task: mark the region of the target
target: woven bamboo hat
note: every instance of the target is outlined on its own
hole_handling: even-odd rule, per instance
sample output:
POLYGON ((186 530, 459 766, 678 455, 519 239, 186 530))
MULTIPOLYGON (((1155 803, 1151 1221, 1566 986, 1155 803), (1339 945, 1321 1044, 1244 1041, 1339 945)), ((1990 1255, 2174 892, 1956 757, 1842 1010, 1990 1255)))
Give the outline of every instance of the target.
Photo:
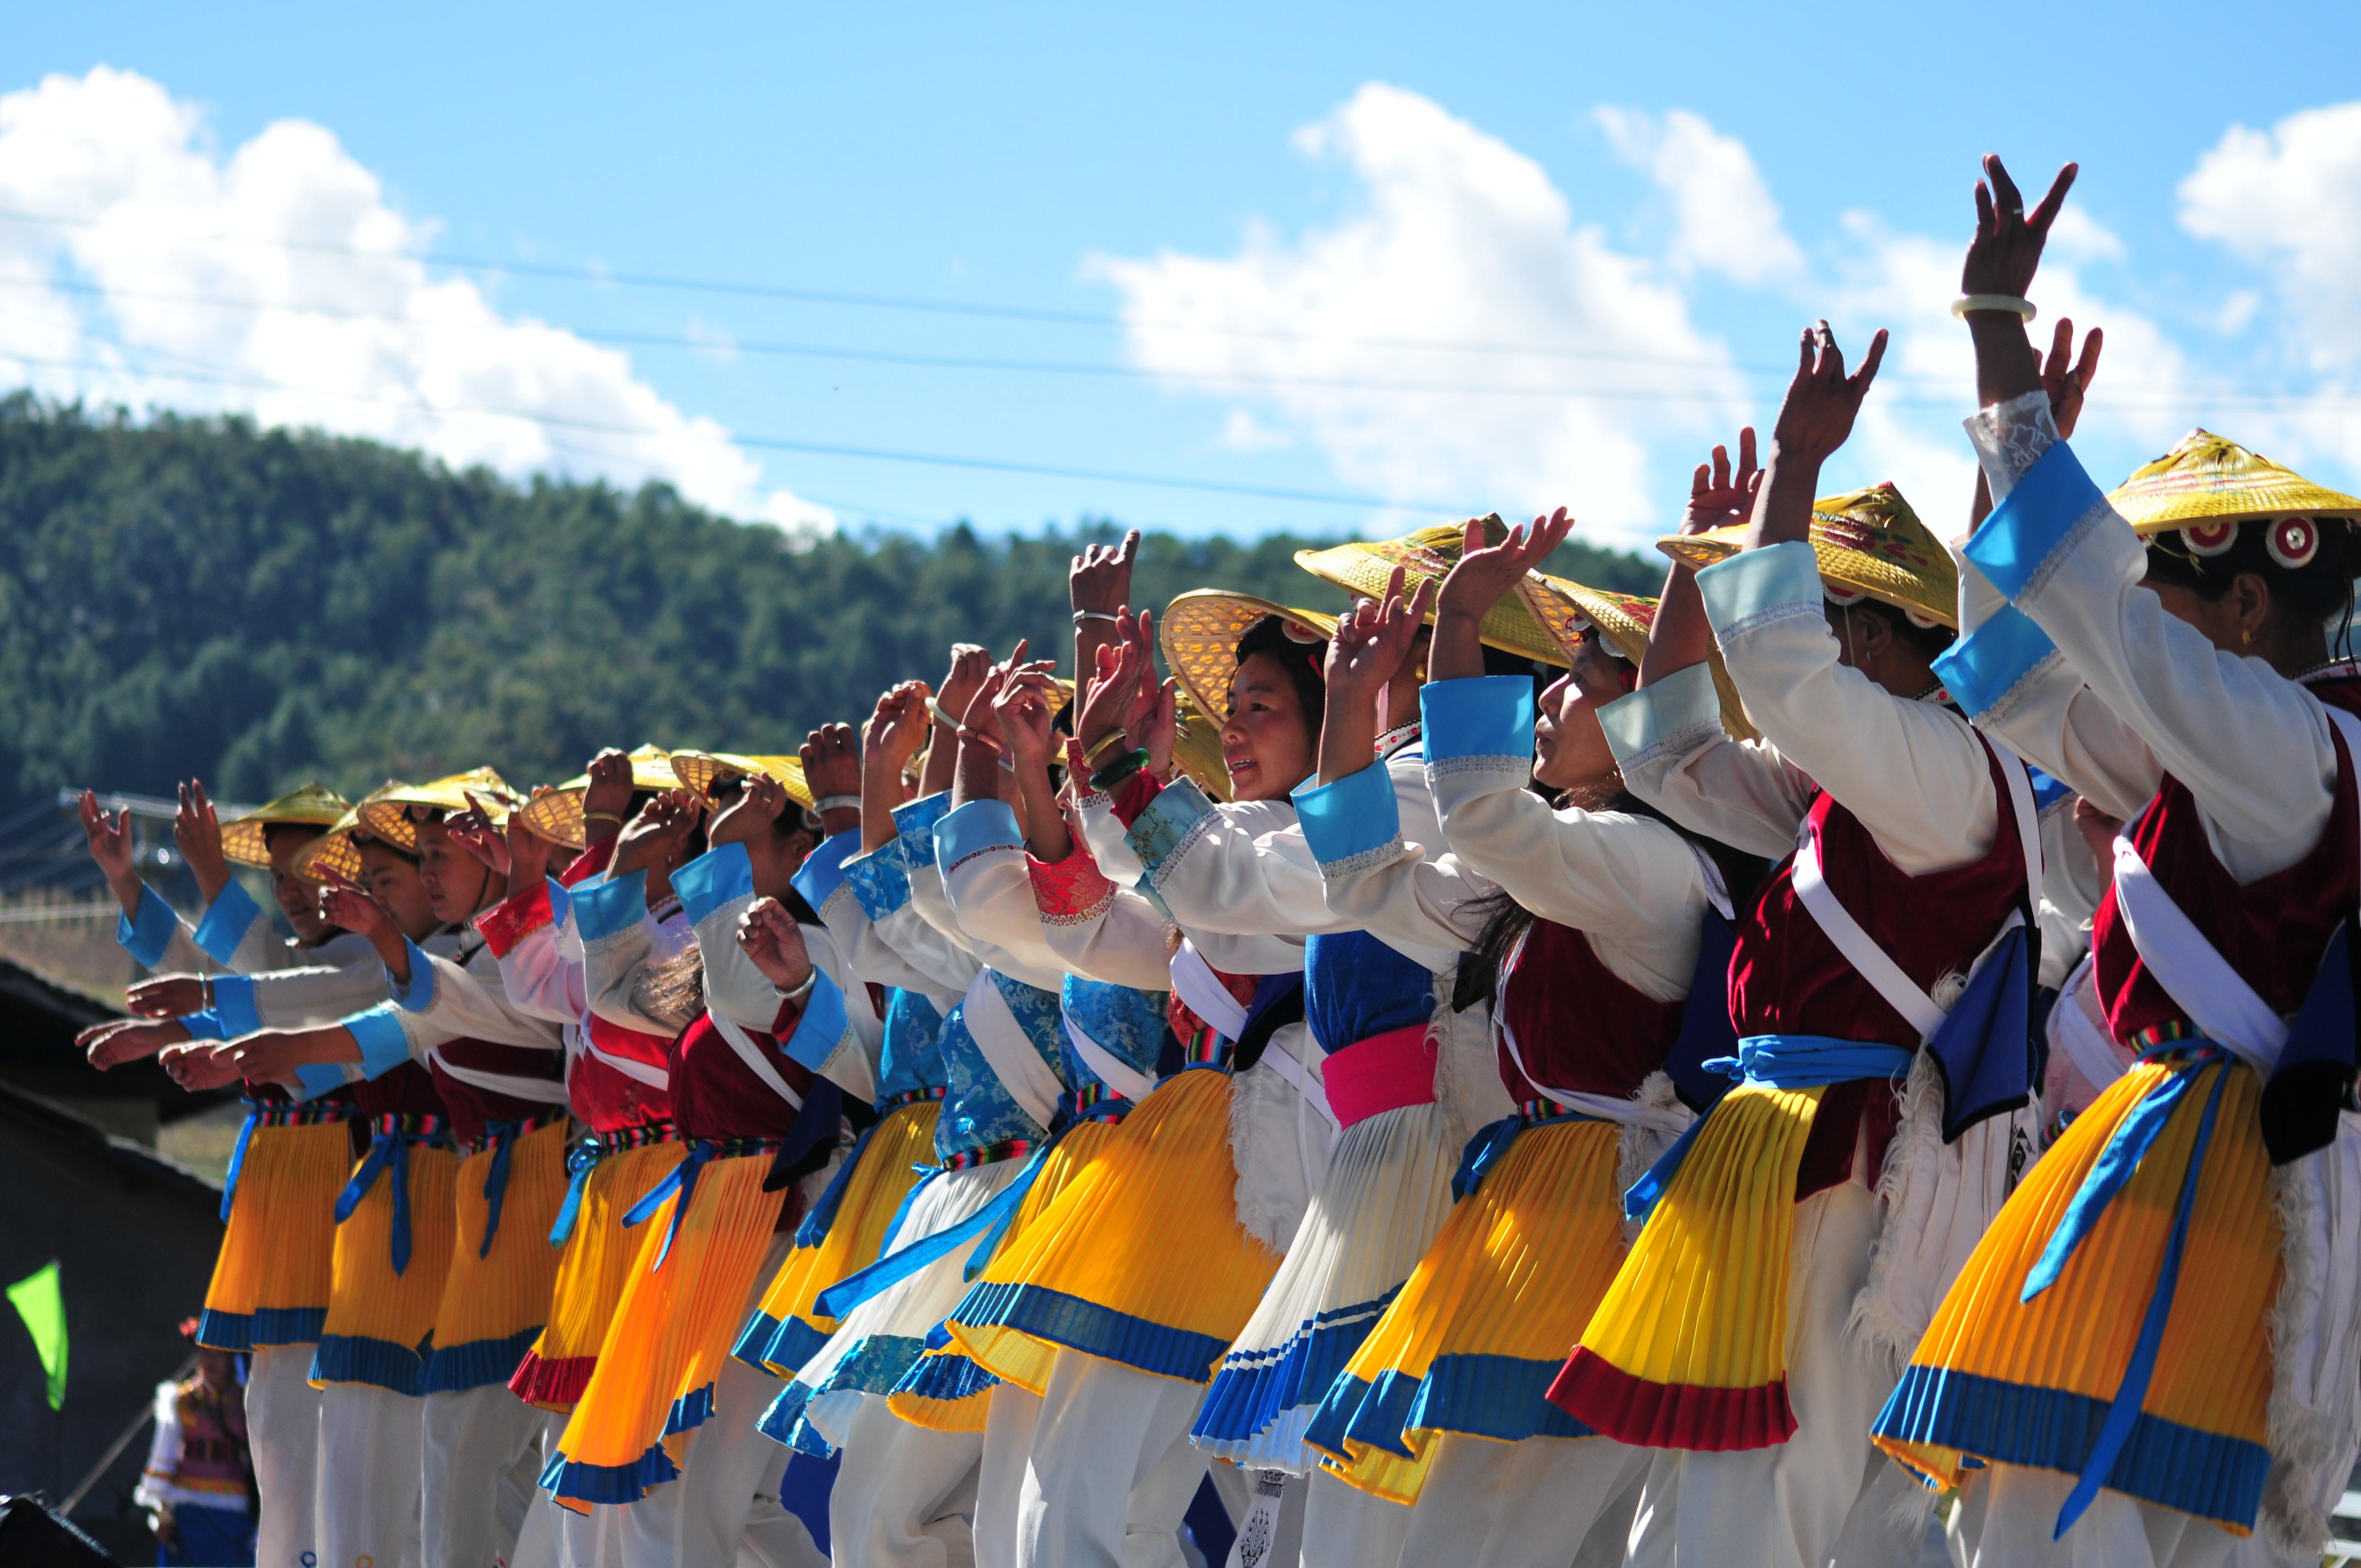
POLYGON ((517 793, 490 767, 479 767, 419 785, 395 786, 377 792, 357 806, 361 829, 408 853, 417 853, 419 825, 443 815, 469 809, 471 795, 489 811, 497 827, 518 804, 517 793))
POLYGON ((1235 649, 1248 630, 1267 617, 1277 616, 1287 621, 1289 632, 1307 644, 1325 641, 1333 634, 1337 618, 1319 612, 1284 607, 1253 596, 1216 589, 1195 589, 1182 594, 1171 601, 1159 625, 1159 641, 1168 664, 1198 710, 1216 721, 1228 712, 1229 686, 1236 666, 1235 649))
MULTIPOLYGON (((1317 577, 1363 598, 1383 600, 1395 565, 1405 568, 1404 594, 1414 594, 1423 581, 1440 581, 1458 561, 1464 550, 1464 525, 1445 525, 1420 530, 1391 541, 1350 543, 1323 550, 1296 552, 1296 564, 1317 577)), ((1527 658, 1554 663, 1564 663, 1562 647, 1547 630, 1529 581, 1497 602, 1485 615, 1479 626, 1479 637, 1493 647, 1527 658)), ((1499 544, 1510 532, 1500 517, 1494 513, 1481 520, 1487 544, 1499 544)))
POLYGON ((1177 695, 1173 759, 1182 772, 1212 799, 1227 800, 1231 784, 1221 751, 1220 724, 1206 714, 1184 690, 1177 695))
POLYGON ((315 780, 248 812, 221 824, 222 846, 225 858, 233 863, 267 870, 270 864, 267 828, 280 824, 333 827, 350 808, 350 803, 315 780))
POLYGON ((670 753, 670 764, 678 786, 685 787, 701 798, 708 798, 715 785, 760 773, 779 782, 789 798, 807 811, 813 808, 814 797, 807 783, 799 756, 732 754, 686 750, 670 753))
POLYGON ((388 780, 334 821, 325 832, 300 850, 290 865, 294 874, 314 883, 325 882, 325 872, 331 869, 349 879, 357 879, 362 869, 357 838, 366 833, 361 816, 363 807, 410 787, 403 783, 388 780))
MULTIPOLYGON (((1642 663, 1658 607, 1657 599, 1598 589, 1556 576, 1539 574, 1534 601, 1545 623, 1565 652, 1558 663, 1569 663, 1579 643, 1594 635, 1603 638, 1613 652, 1636 667, 1642 663)), ((1718 650, 1709 652, 1708 660, 1727 732, 1737 740, 1752 740, 1757 736, 1718 650)))
MULTIPOLYGON (((583 805, 590 780, 586 773, 550 791, 533 795, 519 811, 522 819, 533 831, 555 843, 579 850, 587 846, 587 827, 583 816, 583 805)), ((653 745, 642 745, 630 752, 632 790, 661 793, 678 786, 678 781, 671 763, 671 751, 653 745)))
MULTIPOLYGON (((2361 520, 2361 499, 2318 485, 2249 449, 2202 429, 2193 430, 2164 455, 2138 468, 2108 499, 2144 538, 2179 531, 2191 553, 2201 556, 2222 553, 2235 540, 2235 523, 2266 518, 2309 532, 2308 519, 2361 520)), ((2309 545, 2296 552, 2308 559, 2309 545)))
MULTIPOLYGON (((1902 609, 1920 625, 1957 628, 1957 562, 1890 482, 1815 502, 1808 533, 1828 597, 1841 604, 1867 596, 1902 609)), ((1742 544, 1746 525, 1734 525, 1700 533, 1659 539, 1658 548, 1676 560, 1700 569, 1736 554, 1742 544)))

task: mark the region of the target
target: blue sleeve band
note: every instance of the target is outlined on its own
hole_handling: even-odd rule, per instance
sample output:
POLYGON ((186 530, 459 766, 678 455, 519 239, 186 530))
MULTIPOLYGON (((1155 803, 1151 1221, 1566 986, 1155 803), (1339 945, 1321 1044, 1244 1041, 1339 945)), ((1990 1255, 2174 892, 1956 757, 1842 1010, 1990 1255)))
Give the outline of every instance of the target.
POLYGON ((118 916, 116 941, 145 969, 154 970, 161 964, 178 926, 178 917, 163 899, 144 883, 135 916, 128 917, 118 916))
POLYGON ((647 915, 646 873, 644 870, 571 891, 570 904, 581 941, 590 943, 631 928, 647 915))
POLYGON ((177 1020, 188 1033, 191 1040, 224 1040, 249 1031, 230 1029, 217 1008, 182 1016, 177 1020))
POLYGON ((1021 850, 1024 840, 1014 809, 999 799, 973 800, 943 817, 938 824, 934 835, 936 864, 947 878, 952 866, 976 853, 1005 847, 1021 850))
POLYGON ((1965 638, 1960 640, 1934 661, 1933 671, 1965 716, 1973 718, 1988 711, 2055 649, 2055 643, 2037 623, 2013 607, 2004 606, 1965 638))
POLYGON ((388 985, 395 1003, 404 1010, 413 1013, 424 1013, 431 1009, 435 995, 435 975, 433 964, 417 944, 405 938, 411 978, 409 985, 404 986, 396 981, 389 970, 388 985))
POLYGON ((315 1063, 298 1068, 295 1076, 301 1087, 300 1099, 308 1100, 344 1087, 351 1080, 349 1064, 329 1063, 315 1063))
POLYGON ((562 927, 570 916, 573 891, 554 877, 545 878, 553 927, 562 927))
POLYGON ((233 880, 208 907, 196 927, 193 938, 197 946, 217 963, 228 964, 238 945, 262 911, 243 885, 233 880))
POLYGON ((808 1070, 817 1072, 836 1051, 849 1026, 849 1016, 842 992, 824 970, 815 969, 812 989, 804 1001, 803 1011, 791 1035, 781 1044, 785 1056, 808 1070))
POLYGON ((873 923, 884 919, 906 905, 911 895, 907 870, 902 856, 901 841, 897 839, 871 852, 848 859, 841 866, 842 874, 868 919, 873 923))
POLYGON ((906 866, 931 864, 934 859, 933 837, 936 825, 950 809, 950 796, 949 791, 939 791, 894 808, 893 815, 904 850, 906 866))
POLYGON ((716 910, 731 902, 755 896, 750 855, 742 842, 731 842, 713 849, 673 872, 670 883, 692 927, 700 924, 716 910))
MULTIPOLYGON (((1389 770, 1380 764, 1374 763, 1328 784, 1299 784, 1291 795, 1307 842, 1323 869, 1385 847, 1398 840, 1400 829, 1399 808, 1389 770)), ((1530 691, 1531 680, 1521 682, 1530 691)))
POLYGON ((861 832, 856 828, 829 837, 811 853, 791 879, 791 883, 815 911, 820 909, 844 882, 843 861, 860 852, 861 832))
POLYGON ((1126 837, 1152 881, 1159 877, 1165 861, 1180 848, 1197 821, 1214 811, 1212 803, 1194 784, 1184 777, 1163 789, 1130 826, 1126 837))
POLYGON ((255 1000, 255 986, 251 978, 241 975, 220 975, 213 977, 212 989, 214 1005, 210 1012, 221 1022, 226 1038, 252 1032, 263 1026, 255 1000))
POLYGON ((343 1025, 352 1034, 360 1049, 362 1076, 373 1080, 412 1058, 408 1037, 399 1020, 395 1004, 388 1003, 346 1018, 343 1025))
POLYGON ((1421 689, 1423 754, 1428 762, 1464 757, 1532 758, 1534 748, 1534 689, 1532 681, 1525 676, 1501 675, 1429 683, 1421 689))
POLYGON ((1699 663, 1680 670, 1643 688, 1604 705, 1599 710, 1600 726, 1619 762, 1626 762, 1670 740, 1691 734, 1724 734, 1719 699, 1709 663, 1699 663))
POLYGON ((1696 580, 1717 638, 1740 635, 1757 620, 1784 618, 1798 607, 1806 607, 1813 615, 1824 615, 1825 596, 1813 546, 1806 541, 1794 541, 1741 552, 1698 571, 1696 580))
POLYGON ((2065 441, 2059 441, 2042 455, 1976 531, 1961 552, 2005 598, 2016 598, 2078 522, 2106 499, 2103 492, 2092 481, 2065 441))

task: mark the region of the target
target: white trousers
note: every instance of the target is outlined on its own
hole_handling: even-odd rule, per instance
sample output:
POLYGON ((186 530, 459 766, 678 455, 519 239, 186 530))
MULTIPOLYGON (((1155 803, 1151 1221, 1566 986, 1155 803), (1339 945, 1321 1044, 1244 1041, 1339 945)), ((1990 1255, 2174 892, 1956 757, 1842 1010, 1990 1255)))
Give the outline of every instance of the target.
POLYGON ((1042 1398, 1004 1382, 992 1388, 979 1467, 973 1519, 973 1552, 976 1568, 1017 1568, 1017 1541, 1024 1479, 1030 1462, 1032 1445, 1043 1404, 1042 1398))
POLYGON ((1207 1455, 1189 1442, 1188 1434, 1205 1393, 1205 1386, 1157 1376, 1071 1350, 1059 1350, 1042 1397, 1019 1500, 1018 1560, 1023 1568, 1180 1568, 1180 1526, 1207 1469, 1207 1455))
MULTIPOLYGON (((539 1488, 536 1475, 533 1480, 514 1549, 506 1559, 510 1568, 559 1568, 561 1555, 559 1515, 572 1516, 570 1511, 557 1507, 552 1498, 539 1488)), ((565 1414, 534 1409, 534 1414, 544 1425, 538 1451, 542 1463, 555 1451, 568 1419, 565 1414)))
POLYGON ((1536 1438, 1511 1443, 1453 1433, 1442 1435, 1399 1553, 1403 1563, 1455 1563, 1473 1568, 1564 1568, 1596 1526, 1620 1539, 1630 1524, 1628 1510, 1610 1519, 1611 1505, 1646 1475, 1651 1452, 1600 1439, 1536 1438))
POLYGON ((625 1568, 728 1568, 744 1552, 774 1568, 798 1568, 825 1562, 800 1522, 786 1512, 777 1497, 789 1450, 759 1433, 754 1424, 782 1383, 732 1357, 725 1357, 715 1381, 714 1409, 708 1420, 690 1434, 676 1461, 682 1474, 634 1503, 610 1510, 620 1517, 620 1555, 625 1568))
POLYGON ((458 1392, 435 1392, 423 1397, 423 1453, 421 1496, 425 1568, 488 1568, 512 1559, 528 1507, 537 1497, 547 1414, 522 1400, 502 1383, 458 1392))
POLYGON ((840 1568, 969 1568, 975 1561, 972 1531, 983 1435, 935 1431, 904 1420, 891 1412, 883 1395, 864 1394, 848 1426, 829 1509, 831 1560, 840 1568))
POLYGON ((321 1394, 314 1549, 322 1568, 419 1568, 422 1563, 421 1501, 423 1441, 423 1399, 368 1385, 333 1384, 321 1394))
POLYGON ((254 1350, 245 1394, 245 1411, 258 1502, 257 1563, 260 1568, 304 1568, 303 1559, 313 1552, 322 1393, 311 1387, 307 1378, 315 1346, 307 1343, 254 1350))
POLYGON ((1305 1498, 1301 1552, 1302 1568, 1389 1568, 1416 1561, 1405 1554, 1404 1546, 1411 1523, 1411 1508, 1351 1486, 1323 1470, 1304 1477, 1305 1498))
POLYGON ((2051 1540, 2059 1513, 2074 1485, 2074 1478, 2059 1473, 2004 1465, 1993 1467, 1972 1478, 1962 1495, 1961 1533, 1971 1545, 1973 1568, 2222 1568, 2239 1541, 2226 1531, 2208 1522, 2102 1490, 2060 1541, 2051 1540))
POLYGON ((1870 1422, 1894 1379, 1845 1333, 1852 1302, 1865 1282, 1877 1222, 1877 1201, 1866 1188, 1850 1182, 1809 1197, 1795 1207, 1788 1279, 1787 1392, 1798 1428, 1786 1442, 1767 1448, 1727 1453, 1655 1451, 1632 1532, 1629 1562, 1639 1568, 1824 1568, 1868 1474, 1870 1422))

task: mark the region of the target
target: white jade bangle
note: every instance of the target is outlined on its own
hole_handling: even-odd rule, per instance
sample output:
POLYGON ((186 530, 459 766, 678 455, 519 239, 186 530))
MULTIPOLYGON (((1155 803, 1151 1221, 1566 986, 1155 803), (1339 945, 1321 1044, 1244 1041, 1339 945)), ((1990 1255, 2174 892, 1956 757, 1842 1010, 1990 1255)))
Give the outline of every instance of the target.
POLYGON ((820 798, 814 803, 814 811, 823 814, 836 809, 857 809, 861 804, 861 796, 857 795, 833 795, 820 798))
POLYGON ((1963 320, 1971 312, 2004 312, 2015 314, 2024 322, 2030 323, 2038 313, 2036 305, 2026 298, 2000 294, 1976 293, 1962 295, 1950 303, 1950 313, 1963 320))
POLYGON ((1119 618, 1115 613, 1100 610, 1075 610, 1072 615, 1072 621, 1077 627, 1089 622, 1104 622, 1110 624, 1119 624, 1119 618))

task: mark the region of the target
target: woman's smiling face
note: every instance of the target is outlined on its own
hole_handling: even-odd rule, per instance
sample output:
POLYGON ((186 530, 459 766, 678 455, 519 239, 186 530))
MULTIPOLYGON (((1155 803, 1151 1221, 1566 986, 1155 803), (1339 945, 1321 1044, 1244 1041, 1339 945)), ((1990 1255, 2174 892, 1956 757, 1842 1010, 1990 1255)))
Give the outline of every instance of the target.
POLYGON ((1239 663, 1232 678, 1229 714, 1220 734, 1224 761, 1230 774, 1234 799, 1242 800, 1281 800, 1313 770, 1317 744, 1295 685, 1274 654, 1256 653, 1239 663))

